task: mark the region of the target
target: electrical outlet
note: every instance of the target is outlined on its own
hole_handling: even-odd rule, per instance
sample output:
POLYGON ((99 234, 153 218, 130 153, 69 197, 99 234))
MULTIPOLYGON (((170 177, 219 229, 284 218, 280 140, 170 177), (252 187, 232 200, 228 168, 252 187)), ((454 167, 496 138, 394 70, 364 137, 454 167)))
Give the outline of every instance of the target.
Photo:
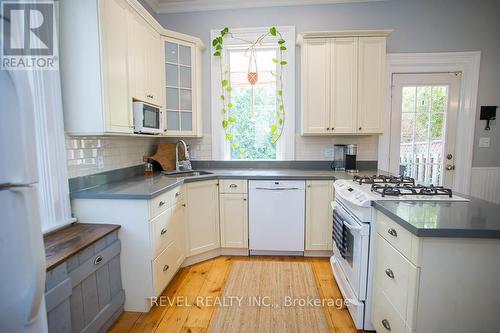
POLYGON ((486 148, 490 147, 490 137, 481 137, 479 140, 479 148, 486 148))
POLYGON ((334 149, 332 148, 325 148, 324 151, 324 157, 328 159, 333 160, 334 156, 334 149))

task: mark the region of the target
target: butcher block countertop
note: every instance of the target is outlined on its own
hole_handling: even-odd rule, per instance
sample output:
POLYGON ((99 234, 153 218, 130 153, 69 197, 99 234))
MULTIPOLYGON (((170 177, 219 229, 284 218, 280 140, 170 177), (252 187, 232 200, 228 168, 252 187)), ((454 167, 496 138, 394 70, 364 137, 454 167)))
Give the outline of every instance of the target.
POLYGON ((72 223, 73 224, 48 234, 44 236, 46 260, 46 270, 49 271, 66 260, 73 255, 84 249, 111 233, 120 228, 120 225, 106 224, 72 223))

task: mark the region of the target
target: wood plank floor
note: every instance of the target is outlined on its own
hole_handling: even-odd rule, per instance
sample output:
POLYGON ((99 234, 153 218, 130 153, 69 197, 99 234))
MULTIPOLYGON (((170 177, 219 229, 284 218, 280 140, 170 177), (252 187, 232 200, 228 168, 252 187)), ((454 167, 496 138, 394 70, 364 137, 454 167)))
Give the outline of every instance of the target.
POLYGON ((209 300, 214 300, 223 294, 224 287, 233 263, 237 261, 250 261, 254 260, 269 261, 290 261, 309 262, 313 269, 316 285, 321 299, 328 300, 323 302, 323 310, 328 324, 329 332, 341 333, 348 332, 357 332, 347 309, 343 303, 342 296, 334 279, 328 259, 323 258, 255 257, 231 257, 223 256, 184 268, 179 271, 163 293, 166 299, 173 303, 155 306, 147 313, 124 312, 108 332, 118 333, 139 332, 173 333, 180 332, 208 332, 217 307, 215 304, 209 304, 209 300))

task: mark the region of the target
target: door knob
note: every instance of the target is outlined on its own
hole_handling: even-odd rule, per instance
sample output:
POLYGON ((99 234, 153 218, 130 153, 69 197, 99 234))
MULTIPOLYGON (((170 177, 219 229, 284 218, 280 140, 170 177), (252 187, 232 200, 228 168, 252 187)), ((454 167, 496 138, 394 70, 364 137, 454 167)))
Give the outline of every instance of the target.
POLYGON ((455 170, 455 165, 453 165, 447 164, 446 166, 446 170, 449 171, 455 170))

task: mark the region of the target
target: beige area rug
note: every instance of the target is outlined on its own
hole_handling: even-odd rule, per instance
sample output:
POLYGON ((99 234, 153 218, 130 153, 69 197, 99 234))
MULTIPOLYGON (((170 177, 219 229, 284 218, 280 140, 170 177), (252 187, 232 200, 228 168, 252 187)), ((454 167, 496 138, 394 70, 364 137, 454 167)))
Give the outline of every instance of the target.
POLYGON ((234 263, 224 290, 222 298, 212 323, 210 332, 216 333, 251 332, 278 332, 282 333, 305 332, 329 332, 321 304, 311 302, 321 302, 317 289, 313 273, 310 263, 292 262, 274 262, 270 261, 256 262, 246 262, 242 261, 234 263))

